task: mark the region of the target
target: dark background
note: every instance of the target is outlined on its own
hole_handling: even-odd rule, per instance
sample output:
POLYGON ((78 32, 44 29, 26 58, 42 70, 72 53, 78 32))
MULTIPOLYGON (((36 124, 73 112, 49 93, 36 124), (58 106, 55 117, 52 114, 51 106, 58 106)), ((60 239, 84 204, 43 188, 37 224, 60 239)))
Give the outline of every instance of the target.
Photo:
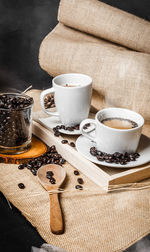
MULTIPOLYGON (((0 91, 1 91, 9 87, 23 90, 31 84, 36 88, 43 89, 50 86, 51 77, 41 69, 38 63, 38 53, 41 41, 53 28, 57 23, 57 13, 59 2, 59 0, 0 0, 0 91)), ((4 196, 0 193, 0 251, 5 252, 17 251, 22 252, 26 252, 31 251, 31 246, 35 246, 39 247, 44 241, 38 234, 34 228, 30 225, 16 208, 12 204, 10 208, 4 196)), ((105 0, 104 2, 129 12, 150 21, 150 0, 105 0)), ((130 248, 125 251, 127 252, 150 252, 150 237, 148 236, 138 243, 130 248)))
MULTIPOLYGON (((38 53, 41 41, 54 27, 57 23, 57 13, 59 2, 59 0, 0 0, 0 89, 8 87, 17 88, 21 90, 32 84, 34 88, 38 88, 40 89, 48 87, 51 80, 50 76, 41 69, 38 62, 38 53)), ((147 20, 150 20, 150 0, 104 0, 104 2, 134 14, 147 20)))

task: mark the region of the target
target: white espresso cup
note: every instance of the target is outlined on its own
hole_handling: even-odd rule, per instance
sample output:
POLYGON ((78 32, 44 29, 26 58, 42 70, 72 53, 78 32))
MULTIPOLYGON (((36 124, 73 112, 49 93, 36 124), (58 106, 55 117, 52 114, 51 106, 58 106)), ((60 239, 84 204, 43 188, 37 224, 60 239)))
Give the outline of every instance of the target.
POLYGON ((88 117, 90 108, 91 101, 92 85, 92 79, 90 76, 83 74, 73 73, 70 73, 66 74, 62 74, 55 77, 52 81, 53 87, 45 90, 41 94, 40 100, 42 108, 47 114, 59 117, 62 124, 66 126, 71 126, 82 123, 81 122, 81 121, 88 117), (54 98, 57 112, 52 112, 45 109, 44 102, 44 96, 53 93, 54 93, 54 98))
POLYGON ((87 119, 81 122, 80 127, 80 129, 83 135, 96 143, 98 150, 111 154, 115 152, 119 152, 123 153, 126 152, 131 153, 136 152, 139 142, 141 134, 141 131, 144 124, 144 120, 142 116, 139 114, 131 110, 119 108, 107 108, 98 112, 95 116, 95 120, 91 119, 87 119), (135 122, 138 126, 130 129, 122 129, 112 128, 103 124, 102 121, 109 118, 113 118, 126 119, 135 122), (95 134, 91 135, 90 133, 84 131, 83 126, 88 123, 96 125, 95 126, 95 134))

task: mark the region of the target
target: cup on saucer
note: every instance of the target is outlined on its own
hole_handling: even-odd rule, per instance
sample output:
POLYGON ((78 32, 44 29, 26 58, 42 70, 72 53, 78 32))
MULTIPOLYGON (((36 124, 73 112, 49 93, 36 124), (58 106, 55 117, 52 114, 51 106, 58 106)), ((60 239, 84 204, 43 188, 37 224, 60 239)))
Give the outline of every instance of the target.
POLYGON ((81 121, 88 117, 90 108, 91 101, 92 87, 92 79, 90 76, 83 74, 73 73, 70 73, 66 74, 62 74, 55 77, 52 81, 53 87, 48 89, 44 90, 41 94, 40 100, 42 108, 46 113, 50 115, 59 117, 62 124, 66 126, 73 126, 81 123, 81 121), (57 112, 52 112, 45 109, 44 104, 44 97, 49 94, 52 94, 50 93, 54 93, 54 98, 57 112))
POLYGON ((97 112, 95 116, 95 120, 91 119, 87 119, 81 122, 80 127, 81 133, 86 137, 95 142, 97 147, 100 151, 112 154, 113 153, 117 152, 126 153, 124 152, 132 153, 136 152, 139 142, 141 135, 142 128, 144 124, 144 118, 139 114, 131 110, 120 108, 107 108, 97 112), (84 125, 88 123, 96 125, 95 126, 95 134, 94 136, 89 133, 84 131, 84 125))

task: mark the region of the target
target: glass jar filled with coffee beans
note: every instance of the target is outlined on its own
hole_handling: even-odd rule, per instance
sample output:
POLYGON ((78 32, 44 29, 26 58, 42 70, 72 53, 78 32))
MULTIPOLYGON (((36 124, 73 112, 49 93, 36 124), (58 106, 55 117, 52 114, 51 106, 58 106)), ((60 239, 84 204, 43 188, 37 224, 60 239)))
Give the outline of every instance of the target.
POLYGON ((0 153, 5 154, 17 154, 22 153, 26 151, 30 148, 31 143, 32 129, 32 116, 33 98, 23 94, 11 93, 0 93, 0 153))

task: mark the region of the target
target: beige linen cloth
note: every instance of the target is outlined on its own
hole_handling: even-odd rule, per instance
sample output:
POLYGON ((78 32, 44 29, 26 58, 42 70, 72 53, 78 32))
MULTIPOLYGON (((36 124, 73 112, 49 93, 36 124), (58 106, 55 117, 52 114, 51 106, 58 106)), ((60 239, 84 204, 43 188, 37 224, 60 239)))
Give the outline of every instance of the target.
MULTIPOLYGON (((65 227, 65 233, 61 235, 53 235, 50 230, 49 217, 50 213, 49 204, 49 196, 48 194, 39 183, 37 177, 33 176, 29 169, 19 170, 17 165, 10 165, 0 163, 0 189, 7 199, 14 204, 37 230, 46 242, 59 247, 69 252, 120 252, 127 248, 150 232, 150 188, 142 190, 123 190, 110 193, 106 193, 82 174, 80 174, 84 181, 84 191, 78 191, 74 188, 77 183, 77 178, 73 173, 74 169, 70 164, 66 163, 64 167, 67 173, 67 179, 64 188, 68 191, 61 194, 61 203, 64 215, 65 227), (18 183, 24 183, 25 187, 24 191, 18 188, 18 183)), ((40 91, 33 90, 28 93, 33 96, 35 101, 34 111, 39 108, 39 99, 40 91)))
POLYGON ((90 75, 93 79, 93 95, 92 104, 97 110, 110 106, 115 106, 129 108, 134 110, 142 114, 146 120, 150 121, 150 112, 149 114, 150 103, 150 23, 135 16, 105 4, 97 0, 61 0, 59 10, 58 18, 60 22, 51 33, 49 33, 41 43, 39 55, 39 63, 43 69, 53 76, 63 73, 74 72, 84 73, 90 75), (140 51, 140 53, 132 50, 127 49, 122 45, 140 51), (120 43, 121 45, 112 44, 112 42, 120 43))

